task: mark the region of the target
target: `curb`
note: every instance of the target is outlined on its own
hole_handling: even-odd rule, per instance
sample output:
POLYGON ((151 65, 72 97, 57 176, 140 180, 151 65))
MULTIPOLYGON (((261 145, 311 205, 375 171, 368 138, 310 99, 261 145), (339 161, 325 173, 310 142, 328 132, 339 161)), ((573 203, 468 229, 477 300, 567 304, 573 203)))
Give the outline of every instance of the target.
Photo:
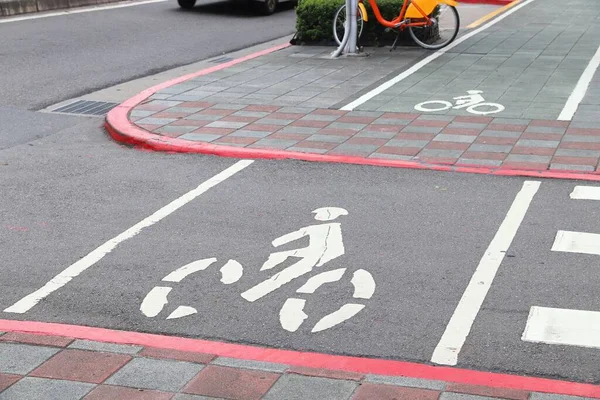
POLYGON ((88 6, 92 6, 103 5, 109 3, 123 2, 123 0, 0 0, 0 16, 10 16, 40 12, 73 8, 88 6))
POLYGON ((420 379, 440 380, 446 382, 485 386, 496 388, 524 390, 534 392, 585 397, 600 399, 600 386, 591 384, 479 371, 391 360, 346 356, 332 355, 320 353, 285 350, 188 338, 175 337, 152 334, 64 324, 26 321, 0 320, 0 331, 60 336, 84 340, 150 347, 199 353, 212 354, 217 356, 283 364, 302 367, 391 376, 399 376, 420 379))
POLYGON ((354 156, 334 155, 327 155, 271 149, 252 149, 190 141, 154 134, 140 128, 128 120, 128 116, 132 109, 160 90, 199 76, 206 75, 267 54, 289 47, 290 43, 285 43, 212 67, 167 81, 145 90, 111 110, 106 117, 105 127, 110 136, 118 142, 146 150, 176 153, 192 153, 234 158, 267 159, 277 160, 284 159, 290 159, 313 162, 337 163, 438 171, 443 172, 455 172, 504 176, 516 176, 538 178, 570 179, 600 182, 600 173, 583 173, 575 171, 548 171, 522 170, 498 167, 464 166, 456 166, 437 164, 429 164, 412 161, 381 159, 371 159, 354 156))

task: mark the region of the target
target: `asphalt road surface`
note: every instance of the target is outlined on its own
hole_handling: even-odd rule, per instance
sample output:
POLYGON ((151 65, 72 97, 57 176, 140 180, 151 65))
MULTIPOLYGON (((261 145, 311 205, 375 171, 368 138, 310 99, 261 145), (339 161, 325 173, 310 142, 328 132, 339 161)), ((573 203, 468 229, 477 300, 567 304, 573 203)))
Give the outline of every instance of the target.
POLYGON ((198 2, 197 7, 190 11, 180 10, 175 0, 164 2, 37 19, 0 23, 0 135, 0 149, 28 142, 77 125, 82 119, 68 116, 43 114, 33 112, 62 101, 137 78, 146 76, 285 36, 295 32, 295 16, 292 2, 282 4, 278 13, 267 17, 242 2, 198 2))
MULTIPOLYGON (((170 155, 140 152, 109 142, 93 120, 27 145, 1 150, 0 211, 2 217, 0 309, 7 309, 40 288, 72 264, 91 260, 88 254, 165 206, 171 211, 164 218, 122 241, 75 277, 23 311, 2 313, 3 318, 61 322, 317 351, 429 362, 477 266, 489 262, 491 244, 512 234, 498 229, 508 221, 516 235, 501 263, 458 358, 458 366, 598 382, 599 352, 568 345, 537 344, 521 341, 531 306, 593 311, 597 306, 595 276, 598 255, 551 251, 558 231, 599 232, 600 201, 570 199, 577 182, 534 180, 355 166, 313 164, 287 161, 259 161, 245 164, 223 181, 191 198, 188 192, 235 164, 236 160, 190 155, 170 155), (274 246, 273 240, 306 227, 339 222, 344 251, 322 265, 252 302, 240 294, 297 261, 293 256, 271 270, 259 270, 271 254, 307 246, 307 239, 274 246), (306 299, 306 318, 297 329, 283 329, 279 312, 288 298, 306 299), (311 332, 319 320, 347 303, 365 305, 355 317, 320 332, 311 332), (311 275, 346 268, 343 278, 316 288, 315 294, 297 293, 311 275), (353 298, 352 274, 359 269, 371 274, 376 285, 371 297, 353 298), (183 265, 215 257, 209 268, 178 279, 162 280, 183 265), (153 287, 169 287, 168 304, 148 301, 145 313, 140 307, 153 287), (322 207, 341 207, 349 213, 332 220, 316 220, 311 212, 322 207), (243 266, 243 273, 223 285, 220 270, 231 259, 243 266), (178 306, 193 308, 197 312, 176 319, 178 306), (190 201, 175 210, 169 204, 180 197, 190 201), (515 222, 515 207, 523 213, 522 223, 515 222), (528 200, 517 193, 529 190, 528 200)), ((336 236, 325 247, 336 248, 336 236)))

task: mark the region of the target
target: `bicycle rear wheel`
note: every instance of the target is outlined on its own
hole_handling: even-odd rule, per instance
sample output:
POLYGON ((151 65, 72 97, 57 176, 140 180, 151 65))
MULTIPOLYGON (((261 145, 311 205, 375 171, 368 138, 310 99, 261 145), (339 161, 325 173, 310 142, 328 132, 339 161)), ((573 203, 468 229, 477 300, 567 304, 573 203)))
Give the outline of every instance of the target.
MULTIPOLYGON (((334 16, 333 25, 333 32, 334 38, 337 44, 340 45, 344 35, 345 30, 346 12, 346 7, 347 6, 343 5, 339 7, 334 16)), ((360 39, 362 32, 364 23, 363 18, 362 12, 359 7, 357 10, 357 35, 360 39)))
MULTIPOLYGON (((460 23, 459 15, 455 7, 444 4, 440 4, 436 12, 430 17, 434 25, 419 27, 409 27, 409 32, 413 40, 420 46, 426 49, 433 50, 438 50, 450 44, 456 37, 459 31, 460 23)), ((417 22, 415 19, 410 22, 417 22)))

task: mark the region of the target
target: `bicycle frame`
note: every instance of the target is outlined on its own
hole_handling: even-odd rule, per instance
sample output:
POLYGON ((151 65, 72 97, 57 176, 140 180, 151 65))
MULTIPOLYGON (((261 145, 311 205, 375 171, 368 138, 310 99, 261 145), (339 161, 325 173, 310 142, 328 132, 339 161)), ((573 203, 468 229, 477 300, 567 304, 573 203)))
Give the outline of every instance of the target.
MULTIPOLYGON (((378 7, 376 0, 368 0, 378 22, 383 26, 394 29, 402 29, 413 26, 414 27, 430 26, 432 23, 427 12, 416 2, 418 1, 405 0, 398 16, 390 21, 385 19, 382 15, 378 7), (404 22, 409 6, 415 8, 410 10, 411 18, 416 18, 423 19, 423 21, 415 22, 404 22)), ((456 6, 456 2, 453 0, 422 0, 429 3, 435 3, 435 7, 441 3, 444 3, 452 6, 456 6)), ((359 6, 364 7, 363 0, 359 0, 359 6)))

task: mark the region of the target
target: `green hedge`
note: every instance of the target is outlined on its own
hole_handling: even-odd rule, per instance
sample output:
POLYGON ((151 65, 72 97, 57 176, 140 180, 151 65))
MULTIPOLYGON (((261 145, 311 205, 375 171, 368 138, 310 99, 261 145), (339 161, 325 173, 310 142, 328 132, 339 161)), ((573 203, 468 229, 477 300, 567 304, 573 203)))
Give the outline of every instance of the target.
MULTIPOLYGON (((345 0, 299 0, 296 10, 297 15, 295 44, 335 44, 333 36, 333 21, 334 15, 338 8, 345 3, 345 0)), ((368 1, 365 1, 369 21, 365 22, 360 41, 360 45, 377 46, 390 44, 396 39, 396 33, 387 29, 378 23, 368 1)), ((392 20, 397 17, 402 7, 402 0, 377 0, 377 4, 384 19, 392 20)), ((406 29, 397 43, 404 45, 413 43, 406 29)))

